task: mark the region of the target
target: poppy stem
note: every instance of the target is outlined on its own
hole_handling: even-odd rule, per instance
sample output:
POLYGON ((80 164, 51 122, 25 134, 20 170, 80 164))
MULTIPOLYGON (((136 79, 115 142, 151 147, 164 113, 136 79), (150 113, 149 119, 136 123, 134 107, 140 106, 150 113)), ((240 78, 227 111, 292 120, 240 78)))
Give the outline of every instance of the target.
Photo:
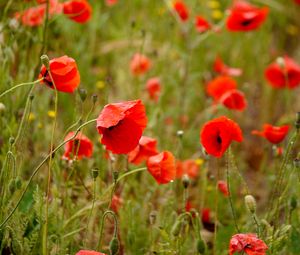
POLYGON ((107 214, 111 214, 114 220, 114 230, 113 237, 117 238, 118 228, 118 222, 117 217, 115 213, 116 212, 110 211, 112 210, 108 210, 106 211, 105 211, 102 217, 100 225, 100 234, 97 249, 98 250, 100 251, 101 249, 102 238, 103 234, 104 222, 106 218, 109 215, 107 214))
POLYGON ((42 81, 44 79, 42 78, 37 80, 36 80, 32 82, 28 82, 19 84, 14 86, 9 89, 6 90, 0 94, 0 98, 1 98, 5 95, 11 92, 20 87, 26 86, 29 85, 33 85, 38 83, 42 81))
POLYGON ((49 153, 44 159, 34 170, 28 181, 26 186, 19 199, 17 203, 10 213, 9 214, 3 221, 0 225, 0 230, 2 229, 11 218, 23 199, 32 181, 35 176, 39 171, 41 168, 53 154, 57 151, 63 146, 70 141, 74 139, 81 129, 81 128, 90 124, 96 122, 97 119, 93 119, 84 123, 80 126, 78 127, 73 136, 59 144, 52 152, 53 153, 49 153))
POLYGON ((235 210, 233 206, 232 196, 230 180, 229 168, 230 166, 229 153, 230 149, 229 147, 229 151, 226 152, 226 175, 228 191, 228 197, 231 210, 234 221, 235 227, 238 233, 240 233, 240 230, 237 223, 237 219, 235 210))

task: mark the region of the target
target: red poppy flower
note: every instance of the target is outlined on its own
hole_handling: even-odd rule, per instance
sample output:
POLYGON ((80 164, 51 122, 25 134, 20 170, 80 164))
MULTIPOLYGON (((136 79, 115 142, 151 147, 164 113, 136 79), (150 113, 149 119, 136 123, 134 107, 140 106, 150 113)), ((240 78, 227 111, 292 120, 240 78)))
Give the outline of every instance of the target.
POLYGON ((112 6, 118 3, 118 0, 106 0, 105 2, 107 6, 112 6))
POLYGON ((173 7, 176 12, 182 21, 187 21, 189 17, 189 11, 187 7, 183 1, 175 1, 173 5, 173 7))
POLYGON ((219 100, 224 106, 230 109, 239 110, 237 111, 242 111, 246 108, 247 104, 246 100, 245 99, 244 93, 238 90, 233 89, 223 94, 221 98, 219 100))
POLYGON ((215 60, 213 68, 214 68, 214 71, 222 75, 233 76, 240 76, 242 74, 242 70, 238 68, 233 68, 226 65, 218 55, 215 60))
POLYGON ((119 209, 123 204, 123 199, 120 197, 116 195, 114 195, 112 199, 111 206, 110 208, 116 213, 117 213, 119 209))
POLYGON ((234 32, 239 31, 249 31, 254 30, 259 28, 265 20, 268 14, 269 10, 267 7, 259 8, 250 4, 246 1, 240 0, 238 0, 234 2, 234 3, 229 16, 226 22, 227 29, 234 32))
POLYGON ((206 32, 207 30, 211 29, 211 26, 207 20, 203 17, 199 15, 197 16, 196 17, 195 24, 196 30, 200 33, 206 32))
POLYGON ((227 197, 229 194, 228 187, 226 182, 222 180, 220 180, 219 182, 218 180, 217 186, 220 192, 224 194, 223 195, 227 197))
POLYGON ((146 88, 149 95, 150 99, 155 100, 153 101, 157 102, 161 91, 161 87, 160 80, 158 77, 154 77, 154 78, 149 79, 146 84, 146 88))
MULTIPOLYGON (((46 12, 45 6, 35 6, 37 7, 33 7, 29 8, 19 15, 20 18, 21 16, 21 21, 23 25, 27 26, 34 27, 41 25, 43 23, 45 14, 46 12)), ((17 16, 16 16, 17 18, 19 17, 17 16)))
POLYGON ((159 154, 156 155, 148 158, 147 163, 147 168, 151 175, 154 177, 158 184, 165 184, 175 179, 176 173, 175 163, 175 159, 172 153, 168 151, 164 151, 159 154))
POLYGON ((177 178, 181 179, 184 174, 188 175, 189 178, 194 179, 198 176, 199 172, 199 167, 196 163, 195 160, 190 159, 183 161, 179 161, 179 159, 176 163, 176 178, 177 178))
POLYGON ((276 62, 271 64, 266 68, 265 72, 265 76, 269 83, 275 88, 282 88, 287 87, 291 89, 295 88, 296 87, 300 84, 300 66, 292 59, 287 56, 286 55, 283 59, 283 63, 282 64, 278 63, 279 61, 276 62))
POLYGON ((207 153, 216 157, 221 157, 230 145, 232 141, 241 142, 243 139, 242 132, 238 124, 224 116, 217 118, 212 120, 206 123, 203 127, 200 134, 201 138, 201 142, 207 153))
POLYGON ((300 5, 300 0, 294 0, 295 3, 300 5))
POLYGON ((237 252, 242 253, 240 252, 244 252, 249 255, 265 255, 268 248, 268 246, 262 240, 258 238, 256 234, 252 234, 251 233, 247 234, 237 234, 233 236, 232 237, 230 241, 229 250, 229 255, 233 255, 237 252))
POLYGON ((151 61, 144 55, 137 53, 136 53, 131 60, 130 64, 130 68, 133 75, 137 75, 135 76, 141 75, 145 73, 150 69, 151 65, 151 61))
MULTIPOLYGON (((49 64, 52 77, 54 81, 57 90, 62 92, 73 93, 80 84, 80 75, 78 70, 77 65, 74 59, 67 56, 63 56, 61 57, 52 59, 49 64)), ((45 66, 43 65, 40 72, 39 78, 44 78, 42 82, 50 88, 55 89, 49 74, 45 66)))
POLYGON ((210 208, 203 208, 201 214, 201 219, 203 223, 211 223, 211 215, 210 208))
POLYGON ((80 250, 80 251, 75 254, 78 255, 106 255, 106 254, 95 251, 89 250, 80 250))
POLYGON ((87 0, 70 0, 70 1, 64 2, 63 5, 63 11, 66 16, 67 14, 67 17, 78 23, 83 23, 87 22, 91 18, 92 8, 87 0))
POLYGON ((144 130, 147 124, 147 120, 145 112, 145 108, 141 100, 134 100, 125 102, 110 104, 106 105, 99 115, 97 119, 97 127, 98 131, 102 136, 101 143, 105 145, 107 150, 109 150, 117 154, 126 154, 133 150, 138 144, 144 130))
POLYGON ((145 161, 150 157, 155 155, 158 154, 157 147, 156 149, 157 143, 156 139, 151 138, 146 136, 142 136, 139 141, 139 143, 137 147, 132 151, 128 153, 128 161, 133 164, 138 165, 144 161, 145 161))
POLYGON ((256 135, 261 136, 265 138, 270 142, 274 144, 277 144, 281 142, 286 136, 289 130, 289 125, 277 126, 273 126, 270 124, 265 124, 263 125, 263 129, 262 131, 254 130, 252 132, 253 135, 256 135))
MULTIPOLYGON (((76 156, 76 159, 80 159, 83 157, 91 157, 93 152, 93 145, 90 139, 84 135, 80 132, 79 132, 73 140, 71 140, 64 145, 65 152, 64 153, 63 158, 69 160, 75 156, 76 156)), ((75 133, 73 132, 69 132, 67 136, 65 137, 65 141, 71 138, 75 133)))
POLYGON ((237 84, 235 80, 227 76, 218 76, 218 77, 214 79, 208 83, 206 88, 207 94, 214 98, 215 100, 219 100, 224 93, 230 90, 235 89, 237 88, 237 84))

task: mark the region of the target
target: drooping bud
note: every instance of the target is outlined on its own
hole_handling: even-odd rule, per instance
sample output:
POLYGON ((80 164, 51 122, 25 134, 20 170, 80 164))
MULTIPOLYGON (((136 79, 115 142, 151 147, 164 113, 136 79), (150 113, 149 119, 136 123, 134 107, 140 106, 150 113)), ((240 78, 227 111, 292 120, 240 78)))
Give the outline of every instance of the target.
POLYGON ((49 57, 48 56, 44 54, 43 56, 42 54, 41 58, 40 56, 42 64, 46 67, 47 70, 51 69, 50 68, 49 61, 49 57))
POLYGON ((111 255, 117 255, 119 251, 120 244, 118 239, 115 235, 110 242, 109 246, 110 254, 111 255))
POLYGON ((251 195, 246 195, 245 198, 245 202, 246 206, 250 213, 254 214, 256 211, 256 202, 255 198, 251 195))
POLYGON ((86 89, 82 88, 81 87, 78 91, 81 101, 84 102, 87 96, 87 92, 86 89))

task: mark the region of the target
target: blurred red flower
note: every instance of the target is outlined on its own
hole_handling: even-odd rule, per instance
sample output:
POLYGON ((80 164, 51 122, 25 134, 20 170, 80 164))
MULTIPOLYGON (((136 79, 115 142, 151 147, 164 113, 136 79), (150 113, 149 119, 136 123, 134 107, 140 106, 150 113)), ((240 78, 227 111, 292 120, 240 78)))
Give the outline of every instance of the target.
POLYGON ((265 138, 270 142, 274 144, 277 144, 284 140, 284 139, 288 133, 289 129, 289 125, 277 126, 273 126, 270 124, 265 124, 263 125, 263 129, 262 131, 254 130, 252 132, 253 135, 256 135, 261 136, 265 138))
POLYGON ((154 78, 149 79, 146 84, 146 89, 150 98, 156 102, 158 101, 161 90, 161 86, 160 79, 158 77, 154 77, 154 78))
POLYGON ((114 195, 112 199, 111 206, 110 205, 111 210, 112 210, 116 213, 117 213, 119 209, 123 204, 123 199, 120 197, 116 195, 114 195))
POLYGON ((176 1, 173 3, 173 7, 176 12, 182 21, 187 21, 189 17, 189 11, 187 7, 183 1, 176 1))
POLYGON ((244 252, 249 255, 265 255, 268 248, 268 246, 262 240, 258 238, 256 234, 248 233, 250 234, 237 234, 231 237, 229 248, 229 255, 233 255, 237 252, 244 252))
POLYGON ((244 94, 244 93, 238 90, 232 89, 234 90, 230 90, 224 93, 219 100, 224 106, 230 109, 239 110, 237 111, 242 111, 246 108, 247 104, 244 94))
POLYGON ((295 3, 300 5, 300 0, 294 0, 295 3))
POLYGON ((283 88, 287 87, 291 89, 292 89, 299 85, 300 83, 300 66, 292 59, 287 56, 284 57, 279 59, 282 60, 282 63, 279 61, 273 63, 268 66, 265 71, 265 76, 269 83, 275 88, 283 88))
POLYGON ((203 17, 199 15, 197 17, 196 15, 195 24, 196 30, 200 33, 206 32, 207 30, 211 29, 211 26, 209 22, 203 17))
POLYGON ((133 150, 138 144, 144 130, 147 124, 147 120, 145 112, 145 108, 141 100, 134 100, 125 102, 110 104, 106 105, 99 115, 97 119, 97 127, 99 134, 103 134, 102 135, 101 143, 105 145, 107 150, 109 150, 117 154, 126 154, 133 150))
POLYGON ((235 80, 230 77, 226 76, 219 76, 209 82, 206 87, 207 94, 214 98, 216 101, 219 100, 224 93, 230 90, 235 89, 237 88, 237 84, 235 80))
POLYGON ((210 208, 203 208, 201 214, 201 219, 203 223, 211 223, 211 215, 210 215, 211 213, 210 208))
POLYGON ((215 60, 213 68, 214 68, 214 71, 222 75, 233 76, 240 76, 242 74, 242 70, 238 68, 233 68, 226 65, 218 55, 215 60))
POLYGON ((133 75, 137 75, 135 76, 141 75, 147 72, 151 67, 151 61, 144 55, 137 53, 136 53, 131 60, 130 64, 130 68, 133 75))
POLYGON ((105 0, 106 5, 108 6, 112 6, 118 3, 118 0, 105 0))
POLYGON ((91 18, 92 8, 88 1, 84 0, 69 0, 71 1, 64 2, 63 5, 63 11, 65 15, 67 15, 68 18, 78 23, 83 23, 87 22, 91 18))
POLYGON ((230 31, 236 32, 243 31, 249 31, 257 29, 260 27, 267 17, 269 11, 268 7, 265 7, 259 8, 250 4, 246 1, 240 0, 236 0, 238 1, 235 1, 230 11, 230 14, 226 22, 227 29, 230 31))
POLYGON ((74 255, 106 255, 106 254, 95 251, 89 250, 81 250, 74 255))
POLYGON ((220 180, 217 182, 217 186, 220 192, 224 194, 223 195, 227 197, 229 194, 227 183, 228 182, 222 181, 224 180, 220 180))
MULTIPOLYGON (((64 145, 64 149, 65 151, 63 155, 63 158, 69 160, 74 158, 76 159, 80 159, 84 157, 91 157, 93 152, 93 145, 90 139, 84 135, 80 132, 79 132, 74 139, 71 140, 64 145)), ((69 132, 65 138, 65 141, 69 139, 74 136, 75 132, 69 132)))
POLYGON ((139 143, 136 148, 132 151, 128 153, 128 161, 133 164, 138 165, 144 161, 145 161, 151 156, 158 154, 157 147, 156 149, 157 143, 156 139, 151 138, 146 136, 142 136, 139 141, 139 143))
POLYGON ((176 175, 175 159, 172 153, 168 151, 164 151, 154 156, 148 158, 147 163, 147 168, 151 175, 154 177, 158 184, 165 184, 175 179, 176 175))
POLYGON ((213 156, 217 157, 221 157, 230 145, 232 141, 241 142, 243 139, 242 132, 238 124, 224 116, 220 117, 212 120, 204 124, 200 133, 201 142, 207 153, 213 156))
POLYGON ((194 179, 198 176, 199 172, 199 167, 196 163, 195 160, 190 159, 183 161, 179 161, 179 159, 176 163, 176 178, 183 178, 181 177, 185 174, 187 174, 189 178, 194 179))
MULTIPOLYGON (((75 60, 65 55, 61 57, 52 59, 49 63, 50 67, 51 74, 55 84, 57 90, 62 92, 73 93, 80 84, 80 75, 75 60)), ((53 89, 55 88, 49 74, 45 66, 43 65, 40 72, 39 78, 43 78, 42 83, 53 89)))

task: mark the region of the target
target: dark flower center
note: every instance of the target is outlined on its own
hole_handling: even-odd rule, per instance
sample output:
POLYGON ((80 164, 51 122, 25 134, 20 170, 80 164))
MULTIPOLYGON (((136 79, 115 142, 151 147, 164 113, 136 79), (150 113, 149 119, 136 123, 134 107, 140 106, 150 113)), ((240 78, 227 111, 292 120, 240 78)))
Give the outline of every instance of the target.
POLYGON ((222 143, 222 139, 218 134, 217 139, 217 141, 220 145, 222 143))
POLYGON ((247 20, 246 20, 241 23, 242 26, 248 26, 249 25, 254 21, 251 19, 247 20))
POLYGON ((47 69, 43 75, 43 80, 48 86, 52 87, 53 85, 52 81, 51 80, 49 74, 48 76, 48 71, 47 69))

